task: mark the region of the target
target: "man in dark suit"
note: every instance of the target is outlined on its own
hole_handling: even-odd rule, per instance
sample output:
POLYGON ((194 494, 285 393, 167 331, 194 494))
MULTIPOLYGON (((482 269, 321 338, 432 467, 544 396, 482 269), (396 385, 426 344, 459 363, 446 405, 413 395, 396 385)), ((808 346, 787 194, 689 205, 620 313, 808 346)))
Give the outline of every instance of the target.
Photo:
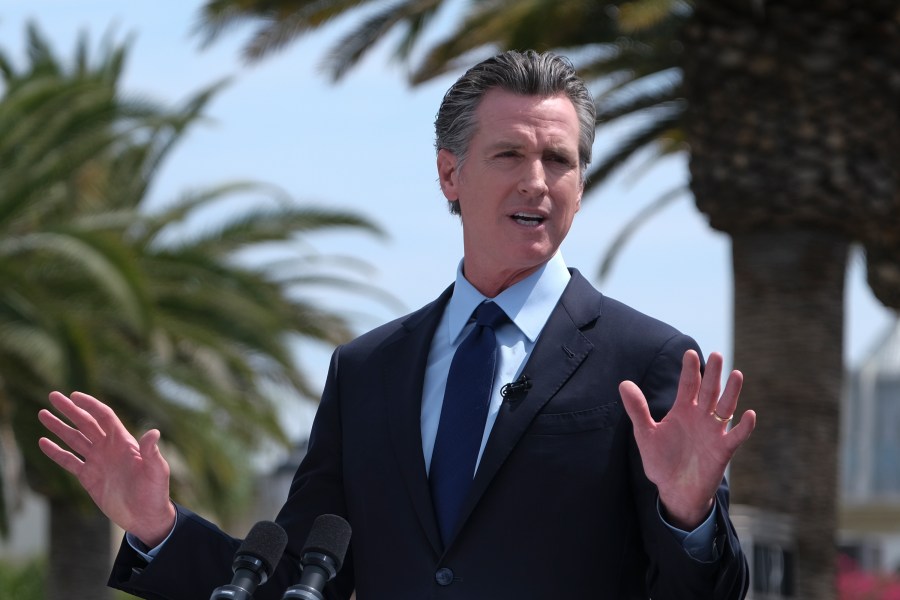
MULTIPOLYGON (((277 521, 289 533, 289 546, 272 580, 258 590, 256 598, 280 598, 284 589, 299 580, 299 554, 315 517, 328 513, 343 515, 354 529, 346 564, 327 590, 331 598, 348 598, 355 589, 358 600, 409 599, 741 599, 748 587, 747 566, 728 516, 728 493, 723 477, 728 461, 756 424, 752 410, 730 429, 743 377, 734 370, 721 391, 722 356, 711 354, 702 377, 699 350, 691 338, 594 290, 577 271, 567 269, 558 250, 578 210, 594 133, 594 106, 587 90, 567 60, 548 54, 507 52, 474 66, 447 92, 436 121, 440 187, 463 224, 464 254, 456 280, 437 300, 408 316, 382 326, 335 350, 308 448, 277 521), (472 339, 487 337, 492 351, 483 406, 451 424, 458 387, 472 384, 482 360, 461 371, 456 363, 472 339), (443 478, 466 455, 463 480, 443 478)), ((169 499, 167 463, 159 454, 155 429, 136 442, 109 408, 88 395, 52 393, 50 402, 76 425, 74 429, 44 410, 40 420, 70 446, 72 453, 43 438, 40 446, 52 459, 77 476, 104 512, 127 531, 109 584, 145 598, 200 599, 230 579, 231 560, 239 541, 169 499)))

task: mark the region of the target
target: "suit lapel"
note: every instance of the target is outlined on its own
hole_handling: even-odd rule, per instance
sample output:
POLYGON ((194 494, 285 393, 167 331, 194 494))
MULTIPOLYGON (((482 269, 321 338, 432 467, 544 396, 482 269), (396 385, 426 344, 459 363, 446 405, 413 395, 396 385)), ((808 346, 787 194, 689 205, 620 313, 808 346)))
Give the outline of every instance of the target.
POLYGON ((602 297, 578 272, 573 270, 573 276, 542 332, 522 372, 532 381, 532 386, 523 399, 511 402, 504 401, 490 435, 477 470, 471 491, 464 508, 458 532, 500 468, 540 410, 565 384, 592 350, 594 345, 583 335, 581 329, 599 317, 602 297))
POLYGON ((388 406, 390 434, 396 457, 405 481, 410 498, 423 529, 437 555, 442 554, 442 546, 432 503, 423 456, 420 420, 424 377, 432 339, 452 290, 452 285, 435 301, 408 317, 404 323, 402 331, 386 342, 382 354, 386 357, 383 368, 383 395, 388 406))

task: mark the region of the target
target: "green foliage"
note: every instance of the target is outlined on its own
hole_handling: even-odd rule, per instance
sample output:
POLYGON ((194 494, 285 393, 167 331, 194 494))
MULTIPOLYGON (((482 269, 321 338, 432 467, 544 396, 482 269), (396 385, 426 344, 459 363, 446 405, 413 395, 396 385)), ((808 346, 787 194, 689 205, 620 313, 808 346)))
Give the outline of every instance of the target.
MULTIPOLYGON (((35 559, 23 564, 11 563, 0 561, 0 600, 45 600, 45 587, 44 583, 46 571, 45 561, 41 559, 35 559)), ((116 590, 113 596, 118 600, 126 600, 136 598, 129 594, 116 590)))
POLYGON ((43 560, 37 559, 23 564, 0 562, 0 600, 44 600, 44 580, 45 566, 43 560))
MULTIPOLYGON (((354 214, 306 206, 273 187, 253 182, 230 183, 184 194, 152 212, 145 208, 147 192, 164 161, 222 87, 219 83, 202 90, 175 109, 131 100, 118 89, 128 46, 108 42, 98 60, 92 59, 82 38, 72 67, 65 67, 33 25, 28 32, 28 65, 20 71, 0 52, 0 276, 0 435, 10 438, 3 448, 17 448, 20 460, 0 464, 21 463, 32 488, 44 495, 88 502, 76 481, 39 453, 36 439, 44 433, 36 417, 50 390, 89 392, 109 403, 133 432, 159 427, 173 471, 173 495, 228 517, 248 494, 239 486, 254 450, 267 441, 288 443, 278 418, 284 403, 274 395, 317 397, 295 357, 296 344, 311 340, 337 345, 351 336, 345 318, 314 302, 310 293, 319 288, 371 292, 337 262, 316 254, 304 240, 308 233, 349 229, 379 235, 378 227, 354 214)), ((19 474, 6 467, 0 471, 0 485, 20 485, 19 474)))

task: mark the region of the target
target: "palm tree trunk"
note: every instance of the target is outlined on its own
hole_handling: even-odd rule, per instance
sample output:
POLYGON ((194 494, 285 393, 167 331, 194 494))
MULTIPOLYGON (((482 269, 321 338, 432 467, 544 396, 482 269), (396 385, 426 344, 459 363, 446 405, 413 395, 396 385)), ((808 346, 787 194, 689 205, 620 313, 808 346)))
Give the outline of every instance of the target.
POLYGON ((843 374, 843 341, 844 285, 849 243, 834 233, 808 230, 733 233, 735 365, 745 373, 747 383, 742 394, 741 408, 757 410, 759 425, 745 448, 739 450, 733 462, 731 479, 734 502, 788 515, 793 519, 795 536, 795 598, 802 600, 829 600, 835 598, 837 467, 839 424, 839 404, 843 374))
POLYGON ((108 600, 112 599, 112 591, 106 585, 112 562, 110 521, 95 507, 86 508, 61 499, 50 499, 50 531, 51 539, 47 572, 46 595, 47 600, 70 600, 75 599, 108 600))

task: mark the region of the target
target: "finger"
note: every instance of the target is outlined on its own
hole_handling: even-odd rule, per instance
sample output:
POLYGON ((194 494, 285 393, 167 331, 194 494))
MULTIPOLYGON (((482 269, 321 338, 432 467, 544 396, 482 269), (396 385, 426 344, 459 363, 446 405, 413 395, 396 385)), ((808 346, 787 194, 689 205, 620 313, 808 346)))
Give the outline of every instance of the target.
POLYGON ((680 374, 677 393, 673 407, 673 410, 685 403, 693 406, 696 402, 697 396, 701 380, 700 369, 700 360, 698 354, 693 350, 687 350, 684 354, 682 360, 682 369, 680 374))
POLYGON ((98 400, 94 397, 81 392, 73 392, 71 395, 72 402, 92 416, 92 417, 106 433, 126 433, 127 431, 113 410, 107 405, 98 400))
POLYGON ((38 440, 38 444, 43 453, 54 462, 73 475, 78 476, 84 463, 73 454, 65 450, 52 441, 43 437, 38 440))
POLYGON ((105 434, 95 419, 87 411, 76 405, 69 397, 59 392, 55 391, 50 393, 49 398, 52 405, 61 413, 71 421, 78 430, 90 440, 94 440, 102 438, 105 434))
MULTIPOLYGON (((705 413, 711 413, 716 410, 718 400, 721 387, 721 378, 723 367, 723 358, 721 354, 713 352, 708 358, 700 386, 698 397, 698 407, 705 413)), ((727 418, 731 413, 725 413, 719 412, 719 416, 727 418)))
POLYGON ((73 428, 61 420, 48 410, 44 409, 38 412, 38 420, 50 431, 56 435, 77 454, 83 457, 90 450, 92 443, 79 431, 73 428))
POLYGON ((652 417, 645 397, 638 386, 630 381, 623 381, 619 386, 619 390, 626 412, 631 420, 635 431, 646 429, 652 429, 656 424, 652 417))
POLYGON ((725 437, 726 446, 732 456, 740 446, 748 440, 756 425, 756 413, 752 410, 747 410, 741 417, 740 422, 732 427, 725 437))
POLYGON ((743 376, 740 371, 734 370, 730 374, 726 383, 725 389, 714 409, 719 416, 724 418, 728 418, 734 415, 737 408, 740 393, 742 388, 743 380, 743 376))

